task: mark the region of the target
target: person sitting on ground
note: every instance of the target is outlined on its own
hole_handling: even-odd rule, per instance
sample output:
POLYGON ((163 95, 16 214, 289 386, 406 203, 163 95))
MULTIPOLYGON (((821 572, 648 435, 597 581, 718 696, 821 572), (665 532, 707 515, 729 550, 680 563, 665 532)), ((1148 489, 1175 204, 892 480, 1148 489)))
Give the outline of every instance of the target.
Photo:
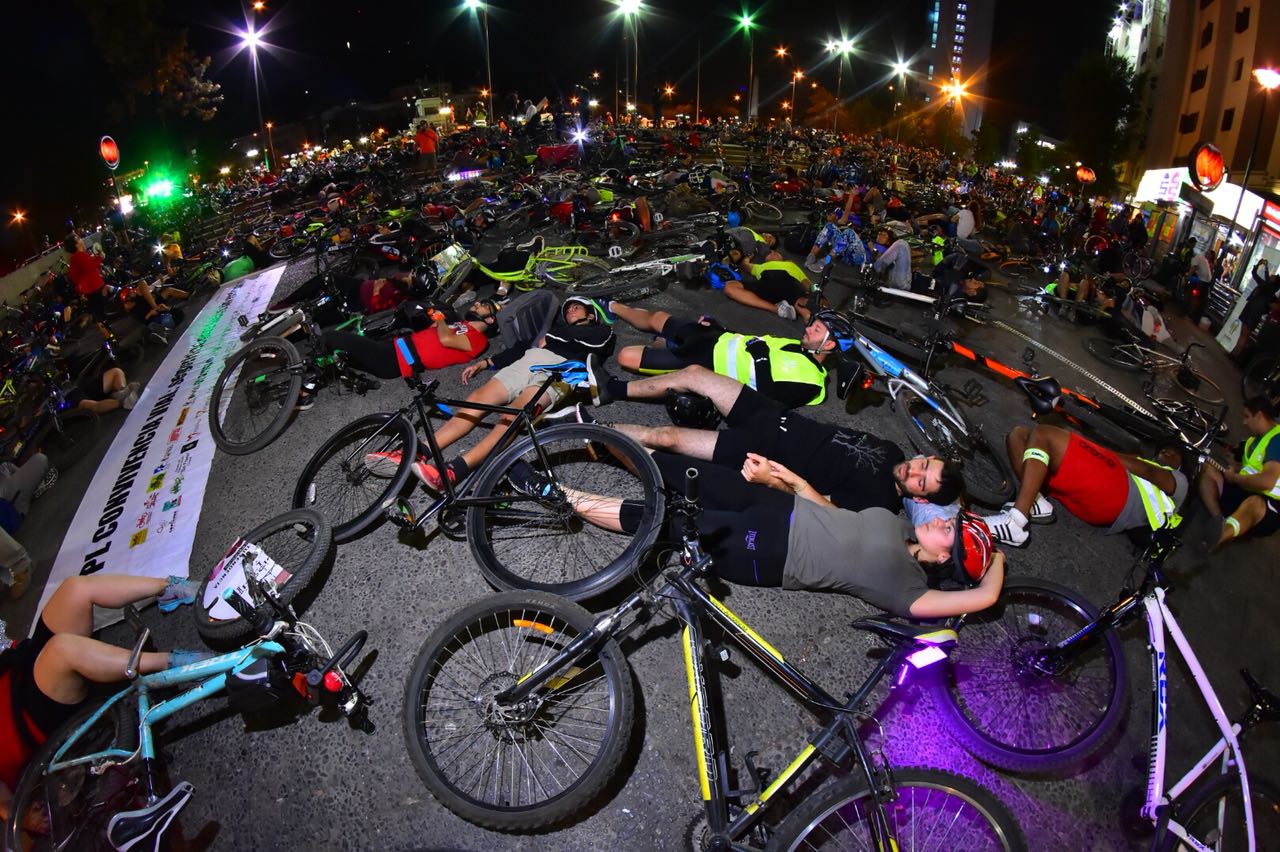
MULTIPOLYGON (((586 362, 590 359, 605 359, 612 353, 616 341, 609 321, 613 318, 593 301, 579 296, 569 296, 563 303, 549 329, 538 338, 523 340, 495 355, 465 367, 460 376, 465 386, 482 370, 498 371, 494 376, 467 396, 467 401, 493 406, 523 407, 533 400, 546 378, 545 372, 534 372, 531 368, 559 364, 566 361, 586 362)), ((482 462, 503 437, 514 419, 513 415, 501 415, 489 434, 448 464, 444 473, 454 483, 461 481, 482 462)), ((434 431, 438 445, 442 451, 471 432, 488 413, 460 406, 450 418, 434 431)), ((423 483, 436 490, 443 486, 442 473, 424 459, 418 458, 410 469, 423 483)), ((572 388, 564 381, 549 384, 539 403, 539 412, 550 411, 572 388)), ((375 473, 398 467, 400 460, 399 454, 374 453, 366 458, 366 462, 375 473)))
MULTIPOLYGON (((150 338, 164 346, 169 342, 168 334, 175 328, 181 317, 173 312, 166 302, 156 300, 150 286, 144 281, 140 281, 132 287, 123 289, 120 293, 124 310, 144 325, 150 338)), ((177 288, 162 288, 168 291, 173 291, 177 288)))
MULTIPOLYGON (((175 577, 163 579, 125 575, 101 574, 71 577, 62 581, 40 614, 32 637, 12 644, 0 636, 2 662, 0 670, 0 758, 0 818, 7 822, 12 795, 23 769, 42 743, 77 713, 90 696, 91 685, 124 681, 132 651, 92 638, 94 606, 115 609, 157 597, 161 611, 168 612, 194 601, 200 585, 197 580, 175 577)), ((212 652, 176 649, 169 652, 145 652, 138 659, 138 672, 145 675, 214 658, 212 652)), ((33 833, 47 832, 43 813, 27 816, 26 830, 33 833)))
POLYGON ((1211 465, 1203 466, 1197 480, 1197 489, 1206 511, 1196 518, 1188 537, 1199 555, 1206 555, 1221 545, 1250 533, 1256 536, 1268 536, 1280 529, 1280 427, 1277 423, 1276 405, 1263 396, 1257 395, 1245 400, 1243 423, 1250 436, 1236 448, 1240 465, 1224 472, 1211 465))
POLYGON ((892 241, 890 230, 881 226, 877 231, 872 249, 879 253, 872 268, 876 273, 881 274, 888 285, 900 289, 909 289, 912 280, 911 257, 911 249, 909 244, 903 237, 892 241))
POLYGON ((744 260, 751 262, 761 262, 781 259, 781 254, 777 251, 778 243, 776 236, 771 233, 759 233, 749 228, 740 226, 727 229, 726 233, 730 239, 730 243, 726 248, 727 259, 733 266, 744 260))
POLYGON ((930 276, 917 273, 912 275, 911 292, 945 299, 949 305, 959 300, 983 304, 987 298, 986 282, 989 277, 989 270, 960 251, 948 255, 934 267, 930 276))
MULTIPOLYGON (((901 617, 942 618, 981 610, 995 603, 1003 583, 1004 561, 982 520, 967 514, 954 518, 937 518, 911 529, 893 512, 877 506, 853 513, 827 504, 807 481, 778 463, 750 454, 740 472, 657 450, 652 456, 669 488, 681 490, 689 467, 698 470, 701 512, 698 518, 701 542, 712 559, 712 571, 721 578, 744 585, 847 593, 901 617), (785 492, 758 485, 753 481, 766 476, 785 484, 785 492), (962 588, 946 591, 931 587, 950 583, 962 588)), ((584 520, 606 530, 633 532, 642 513, 637 502, 564 488, 565 497, 584 520)), ((514 487, 531 496, 545 496, 554 486, 528 464, 518 462, 508 476, 514 487)), ((672 515, 672 531, 678 540, 681 519, 672 515)))
POLYGON ((1044 289, 1048 294, 1060 299, 1071 301, 1081 304, 1090 303, 1103 310, 1109 310, 1115 307, 1115 300, 1100 276, 1090 273, 1079 267, 1069 264, 1061 270, 1058 277, 1044 289))
POLYGON ((131 410, 137 402, 141 385, 137 382, 129 382, 123 368, 112 366, 104 370, 100 375, 87 374, 74 389, 66 395, 67 402, 72 406, 88 410, 100 415, 120 409, 131 410))
POLYGON ((402 347, 411 344, 411 354, 422 368, 433 370, 466 363, 483 353, 489 346, 489 337, 497 333, 496 325, 498 305, 488 300, 479 300, 471 305, 461 319, 450 311, 428 308, 423 312, 429 323, 405 336, 382 340, 378 340, 354 333, 333 330, 324 332, 322 344, 327 348, 345 352, 348 365, 382 379, 412 376, 413 368, 402 347))
POLYGON ((22 597, 29 585, 31 563, 29 553, 13 536, 29 512, 32 502, 42 496, 55 484, 58 478, 58 470, 49 465, 48 457, 41 453, 36 453, 20 467, 8 462, 0 464, 0 584, 8 586, 10 599, 22 597))
POLYGON ((840 261, 854 268, 860 268, 868 258, 867 249, 856 230, 857 219, 852 212, 852 192, 846 199, 845 208, 832 208, 827 212, 826 223, 819 232, 805 262, 805 266, 812 271, 821 273, 828 255, 835 261, 840 261))
MULTIPOLYGON (((610 423, 611 427, 632 437, 647 448, 688 456, 738 471, 752 454, 777 462, 808 480, 819 494, 837 507, 853 511, 878 506, 897 513, 905 500, 950 505, 959 499, 963 484, 958 465, 935 456, 918 456, 908 459, 894 442, 860 431, 821 422, 793 412, 752 388, 699 366, 690 366, 672 373, 631 381, 627 386, 629 399, 653 399, 676 394, 700 394, 725 418, 726 428, 716 429, 610 423)), ((779 490, 785 487, 780 480, 768 476, 753 480, 779 490)), ((588 414, 578 413, 577 420, 590 419, 588 414)), ((768 467, 755 469, 757 473, 768 474, 768 467)))
POLYGON ((776 260, 754 263, 744 257, 738 262, 742 279, 725 281, 724 292, 727 297, 738 303, 773 313, 784 319, 794 319, 798 316, 807 323, 810 315, 807 304, 812 283, 799 266, 790 261, 776 260))
MULTIPOLYGON (((695 364, 738 381, 789 407, 820 404, 826 395, 826 356, 849 342, 847 325, 833 329, 829 324, 843 322, 822 311, 807 323, 801 339, 749 335, 732 332, 705 316, 696 320, 677 319, 667 312, 646 310, 611 301, 605 309, 639 330, 659 335, 663 342, 648 346, 626 346, 618 355, 618 365, 629 371, 643 373, 671 372, 695 364)), ((609 375, 600 364, 590 363, 594 404, 629 398, 628 383, 609 375)))
POLYGON ((1055 511, 1044 495, 1056 498, 1071 513, 1092 526, 1106 527, 1109 534, 1136 528, 1161 528, 1168 516, 1180 510, 1189 492, 1189 482, 1180 469, 1183 455, 1174 447, 1161 448, 1155 461, 1113 451, 1060 427, 1037 425, 1030 429, 1018 426, 1006 436, 1006 451, 1021 484, 1016 500, 1001 513, 985 519, 996 538, 1007 545, 1024 546, 1029 538, 1028 523, 1051 523, 1055 511))

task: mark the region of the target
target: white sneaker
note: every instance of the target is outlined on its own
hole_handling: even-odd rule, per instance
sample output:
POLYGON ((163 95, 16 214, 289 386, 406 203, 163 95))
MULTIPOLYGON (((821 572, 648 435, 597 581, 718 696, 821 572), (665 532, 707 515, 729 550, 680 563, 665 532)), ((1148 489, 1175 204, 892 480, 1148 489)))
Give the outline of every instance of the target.
POLYGON ((983 518, 992 534, 999 541, 1004 544, 1018 547, 1025 546, 1029 537, 1029 532, 1025 529, 1027 520, 1017 508, 1011 508, 1003 512, 983 518))
POLYGON ((805 268, 812 272, 821 274, 824 270, 824 264, 822 260, 816 257, 812 257, 804 263, 805 268))
MULTIPOLYGON (((1056 519, 1054 507, 1043 495, 1037 494, 1028 518, 1029 522, 1033 524, 1046 524, 1053 523, 1056 519)), ((1014 508, 1014 502, 1008 502, 1002 508, 1007 511, 1014 508)))
POLYGON ((782 318, 788 320, 794 320, 797 316, 796 308, 786 301, 782 301, 776 304, 777 315, 782 318))

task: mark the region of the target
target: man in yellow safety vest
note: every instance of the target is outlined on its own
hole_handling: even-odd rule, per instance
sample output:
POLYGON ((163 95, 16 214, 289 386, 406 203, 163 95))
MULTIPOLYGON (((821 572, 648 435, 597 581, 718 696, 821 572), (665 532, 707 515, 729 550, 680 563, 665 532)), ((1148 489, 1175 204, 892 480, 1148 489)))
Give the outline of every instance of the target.
POLYGON ((1192 532, 1191 542, 1202 556, 1222 544, 1250 532, 1256 535, 1268 535, 1280 528, 1280 426, 1276 423, 1276 406, 1262 395, 1245 400, 1243 423, 1250 435, 1238 448, 1239 469, 1223 471, 1209 465, 1203 468, 1197 482, 1200 496, 1206 511, 1197 521, 1192 532))

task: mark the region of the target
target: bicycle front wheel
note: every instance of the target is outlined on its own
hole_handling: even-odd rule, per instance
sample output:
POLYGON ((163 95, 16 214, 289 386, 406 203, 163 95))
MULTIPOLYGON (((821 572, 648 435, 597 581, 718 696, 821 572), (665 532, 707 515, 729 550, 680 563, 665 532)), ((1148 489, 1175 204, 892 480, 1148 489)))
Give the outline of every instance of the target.
MULTIPOLYGON (((116 813, 145 807, 148 800, 148 784, 139 760, 112 765, 105 758, 50 773, 49 764, 55 754, 69 741, 101 706, 95 704, 76 714, 44 743, 24 770, 9 806, 9 816, 5 829, 5 849, 39 852, 59 850, 114 850, 106 836, 107 825, 116 813)), ((63 763, 111 749, 131 752, 137 747, 137 718, 131 718, 126 701, 120 701, 82 731, 62 756, 63 763)))
POLYGON ((550 595, 525 592, 499 595, 470 605, 455 614, 432 634, 417 655, 406 686, 403 721, 408 750, 415 769, 435 797, 452 812, 475 825, 502 831, 533 831, 560 824, 591 803, 617 769, 630 734, 635 712, 632 678, 621 649, 613 639, 585 652, 574 663, 518 705, 502 704, 496 696, 522 680, 592 627, 594 616, 575 604, 550 595))
POLYGON ((1187 366, 1181 366, 1174 373, 1174 381, 1180 390, 1197 399, 1210 405, 1221 405, 1224 400, 1224 395, 1217 384, 1196 368, 1187 366))
POLYGON ((1075 767, 1095 752, 1119 725, 1126 707, 1127 681, 1123 652, 1117 632, 1110 628, 1087 639, 1087 645, 1055 671, 1039 654, 1097 619, 1097 610, 1071 591, 1054 583, 1028 578, 1008 578, 996 606, 966 617, 959 646, 953 651, 939 703, 951 722, 948 729, 963 747, 988 764, 1013 772, 1052 773, 1075 767))
POLYGON ((361 418, 342 428, 323 443, 306 463, 295 487, 292 502, 293 507, 315 509, 325 516, 333 527, 334 540, 338 543, 348 542, 379 521, 385 508, 404 488, 409 478, 418 447, 416 432, 406 419, 397 415, 373 414, 361 418))
POLYGON ((746 202, 743 208, 748 220, 768 224, 780 224, 783 219, 783 213, 777 206, 765 201, 754 199, 746 202))
POLYGON ((970 424, 968 436, 957 436, 957 427, 915 391, 903 388, 894 403, 911 442, 919 452, 941 457, 959 464, 968 495, 974 501, 987 507, 1000 507, 1016 494, 1017 482, 1003 452, 988 439, 981 427, 970 424))
MULTIPOLYGON (((193 609, 197 631, 206 642, 213 644, 230 644, 254 635, 254 625, 247 621, 221 597, 226 590, 233 589, 244 598, 248 596, 247 575, 251 574, 261 583, 269 587, 283 604, 288 605, 309 585, 320 566, 333 553, 333 537, 331 525, 320 513, 310 509, 295 509, 268 520, 237 540, 201 584, 193 609)), ((269 604, 262 602, 257 609, 274 613, 269 604)))
POLYGON ((1263 395, 1272 400, 1280 397, 1280 354, 1265 354, 1253 358, 1246 367, 1242 376, 1242 393, 1246 399, 1256 395, 1263 395))
MULTIPOLYGON (((1239 775, 1233 772, 1218 777, 1191 794, 1185 802, 1177 805, 1175 819, 1183 825, 1191 836, 1218 852, 1242 852, 1249 848, 1244 811, 1244 798, 1239 775)), ((1280 787, 1255 776, 1250 778, 1250 799, 1254 826, 1255 848, 1259 850, 1280 850, 1280 787)), ((1168 836, 1163 847, 1166 852, 1181 852, 1191 849, 1176 837, 1168 836)))
POLYGON ((257 339, 241 349, 229 359, 214 385, 209 410, 211 435, 218 447, 229 454, 242 455, 256 452, 270 443, 285 429, 302 389, 302 359, 293 344, 283 338, 270 336, 257 339))
POLYGON ((535 439, 525 436, 482 468, 470 497, 486 502, 468 508, 466 530, 471 550, 486 579, 498 589, 535 589, 579 600, 605 592, 638 566, 662 528, 665 507, 660 473, 648 453, 636 441, 617 431, 595 424, 563 424, 537 430, 535 439), (551 496, 534 500, 520 495, 508 481, 508 474, 519 461, 529 465, 554 483, 551 496), (639 518, 634 532, 615 532, 585 519, 602 507, 625 501, 639 518))
MULTIPOLYGON (((905 852, 949 852, 956 849, 977 852, 1019 852, 1028 848, 1019 826, 1007 807, 990 792, 972 781, 952 773, 927 769, 894 769, 893 800, 883 803, 886 818, 897 844, 890 847, 905 852)), ((873 794, 868 790, 865 779, 857 775, 843 776, 809 799, 781 823, 767 848, 778 852, 798 850, 882 849, 872 829, 874 814, 873 794)))
POLYGON ((1103 338, 1094 337, 1085 341, 1085 347, 1093 356, 1106 363, 1130 371, 1144 370, 1145 362, 1140 353, 1133 344, 1119 343, 1103 338))

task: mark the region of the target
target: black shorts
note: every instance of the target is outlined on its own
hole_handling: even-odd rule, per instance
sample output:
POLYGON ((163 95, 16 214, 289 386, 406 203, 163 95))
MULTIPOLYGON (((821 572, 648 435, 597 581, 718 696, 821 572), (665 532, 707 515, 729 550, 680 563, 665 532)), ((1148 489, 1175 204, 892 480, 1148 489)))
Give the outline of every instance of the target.
POLYGON ((773 269, 767 270, 757 279, 747 279, 742 282, 745 289, 768 302, 777 303, 784 301, 794 304, 797 300, 802 298, 808 293, 799 281, 785 271, 773 269))
POLYGON ((801 416, 790 414, 782 404, 745 385, 725 420, 726 428, 719 431, 712 458, 716 464, 737 469, 744 463, 747 453, 755 453, 776 461, 797 472, 807 454, 830 440, 831 427, 817 423, 801 416))
POLYGON ((91 293, 84 294, 85 307, 89 314, 98 322, 105 322, 107 317, 107 296, 105 287, 91 293))
POLYGON ((661 335, 666 341, 666 348, 647 347, 642 354, 639 369, 645 373, 674 371, 690 365, 697 365, 714 370, 714 352, 716 343, 723 332, 721 329, 702 325, 695 321, 679 320, 673 317, 664 324, 661 335))
POLYGON ((1220 506, 1224 516, 1228 516, 1235 512, 1246 499, 1252 496, 1260 496, 1266 504, 1266 510, 1262 519, 1252 528, 1248 531, 1248 535, 1259 536, 1266 536, 1274 533, 1280 529, 1280 502, 1270 498, 1243 489, 1231 483, 1225 483, 1223 489, 1220 500, 1220 506))
POLYGON ((34 667, 39 654, 54 635, 41 616, 29 643, 22 651, 29 658, 18 664, 25 666, 20 673, 15 671, 19 684, 17 692, 19 702, 41 733, 47 737, 64 724, 78 709, 82 704, 63 704, 46 695, 39 689, 34 676, 34 667))

